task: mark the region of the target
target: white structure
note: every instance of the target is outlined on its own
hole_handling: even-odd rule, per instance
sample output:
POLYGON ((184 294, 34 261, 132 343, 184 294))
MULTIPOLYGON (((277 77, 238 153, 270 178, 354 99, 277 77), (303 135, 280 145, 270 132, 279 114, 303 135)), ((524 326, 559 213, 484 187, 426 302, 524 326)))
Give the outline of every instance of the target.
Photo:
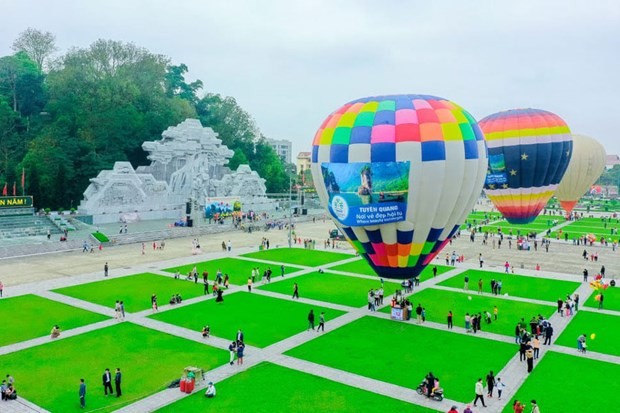
POLYGON ((145 142, 142 146, 145 151, 149 152, 148 159, 152 161, 149 166, 140 166, 135 171, 129 162, 116 162, 112 170, 101 171, 97 177, 92 179, 78 208, 79 214, 93 215, 93 223, 117 222, 131 216, 131 219, 179 219, 185 216, 185 203, 190 201, 202 210, 208 197, 238 196, 241 200, 243 209, 263 210, 271 206, 265 195, 266 190, 265 181, 247 165, 240 165, 234 173, 226 165, 234 152, 226 147, 211 128, 204 128, 197 119, 187 119, 182 123, 163 132, 161 140, 145 142))
POLYGON ((285 163, 290 164, 292 160, 292 142, 287 140, 281 140, 267 139, 267 142, 270 144, 277 154, 279 156, 283 159, 285 163))

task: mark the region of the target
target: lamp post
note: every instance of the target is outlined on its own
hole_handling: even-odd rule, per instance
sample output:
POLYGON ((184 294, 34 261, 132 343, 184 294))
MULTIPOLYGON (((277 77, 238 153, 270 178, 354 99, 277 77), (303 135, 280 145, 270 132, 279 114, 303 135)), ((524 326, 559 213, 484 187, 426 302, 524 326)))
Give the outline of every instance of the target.
POLYGON ((290 249, 292 246, 292 210, 293 212, 292 205, 292 176, 289 172, 289 226, 288 241, 288 245, 290 249))

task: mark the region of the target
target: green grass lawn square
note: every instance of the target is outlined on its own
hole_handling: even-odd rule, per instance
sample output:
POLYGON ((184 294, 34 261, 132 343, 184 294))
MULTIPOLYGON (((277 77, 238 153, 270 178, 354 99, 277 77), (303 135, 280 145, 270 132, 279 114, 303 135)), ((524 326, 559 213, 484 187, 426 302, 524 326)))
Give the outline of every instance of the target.
POLYGON ((53 290, 58 293, 113 308, 117 300, 123 300, 126 312, 137 312, 151 308, 151 294, 157 294, 159 306, 167 304, 172 294, 180 294, 185 299, 196 297, 203 294, 203 285, 179 279, 148 273, 144 273, 125 277, 115 278, 53 290))
POLYGON ((178 412, 203 411, 260 413, 277 411, 284 412, 306 413, 327 412, 376 413, 380 405, 380 411, 392 411, 396 412, 413 411, 421 413, 429 413, 435 411, 384 396, 306 373, 269 363, 262 363, 241 374, 235 375, 219 383, 215 383, 217 394, 214 399, 207 399, 202 391, 159 410, 156 412, 178 412), (260 385, 260 391, 254 391, 247 397, 240 397, 239 389, 256 389, 258 383, 272 383, 278 385, 260 385))
MULTIPOLYGON (((556 307, 509 300, 488 294, 480 295, 472 291, 468 293, 454 292, 430 288, 416 293, 409 298, 415 309, 419 303, 425 308, 427 320, 439 323, 447 324, 447 314, 450 309, 453 313, 453 324, 464 328, 464 318, 467 313, 483 313, 483 319, 481 325, 482 331, 510 336, 514 336, 515 326, 523 316, 527 324, 531 318, 540 314, 548 318, 555 312, 556 307), (483 312, 487 311, 493 314, 493 309, 496 304, 498 308, 498 320, 486 324, 483 312)), ((390 313, 390 307, 386 307, 379 311, 390 313)), ((416 317, 414 313, 412 320, 416 317)))
POLYGON ((499 371, 518 350, 516 345, 484 339, 473 336, 451 333, 409 324, 371 317, 365 317, 286 352, 287 355, 317 363, 386 382, 415 389, 430 370, 438 378, 447 398, 462 402, 470 402, 472 398, 472 391, 474 380, 488 370, 499 371))
MULTIPOLYGON (((328 271, 322 274, 316 272, 297 277, 290 279, 278 280, 278 282, 259 286, 259 288, 292 296, 294 282, 298 284, 300 297, 306 298, 355 307, 359 307, 366 306, 368 302, 368 291, 371 289, 378 289, 381 285, 378 279, 367 279, 351 276, 334 274, 328 271)), ((384 295, 386 301, 394 292, 394 291, 401 288, 399 283, 391 282, 384 282, 384 295)))
MULTIPOLYGON (((230 284, 241 285, 247 284, 248 277, 250 277, 253 268, 258 268, 260 276, 255 279, 255 282, 259 281, 265 271, 270 268, 272 271, 272 277, 281 275, 281 265, 269 265, 261 262, 245 260, 233 258, 222 258, 213 260, 164 269, 163 271, 174 273, 178 270, 180 272, 182 279, 185 279, 190 271, 192 271, 195 266, 199 275, 199 282, 202 281, 202 272, 208 271, 208 281, 213 282, 219 269, 224 274, 228 274, 230 278, 230 284)), ((292 274, 302 269, 301 268, 285 264, 285 274, 292 274)))
POLYGON ((78 387, 80 378, 84 378, 87 386, 86 406, 88 411, 108 412, 164 389, 171 381, 180 377, 186 366, 198 366, 208 370, 227 363, 227 351, 221 350, 132 324, 126 322, 47 344, 0 356, 0 364, 4 371, 15 377, 17 390, 19 395, 50 411, 57 412, 79 411, 78 387), (112 374, 117 367, 122 370, 122 394, 121 398, 103 396, 102 375, 105 368, 110 368, 112 374))
POLYGON ((272 249, 244 254, 242 256, 255 259, 301 265, 314 267, 346 259, 354 258, 355 255, 336 252, 296 248, 281 248, 277 249, 272 249))
MULTIPOLYGON (((512 413, 512 401, 516 399, 526 404, 525 412, 529 412, 531 408, 530 400, 535 399, 542 412, 570 412, 574 411, 589 412, 614 412, 618 408, 616 399, 613 395, 620 393, 620 382, 616 379, 620 373, 620 366, 610 363, 577 357, 550 351, 541 360, 505 408, 503 413, 512 413), (604 384, 604 389, 597 394, 595 390, 604 384)), ((511 386, 508 377, 506 385, 511 386)))
MULTIPOLYGON (((360 258, 359 260, 331 267, 328 269, 330 270, 347 272, 364 275, 377 276, 375 272, 365 259, 360 258)), ((433 277, 432 269, 434 265, 437 267, 437 275, 440 275, 455 268, 453 267, 431 264, 424 269, 420 275, 420 281, 424 281, 433 277)))
POLYGON ((556 341, 557 344, 575 348, 575 353, 577 346, 576 342, 578 336, 585 333, 587 338, 587 351, 599 352, 613 355, 620 356, 620 316, 616 316, 585 311, 578 311, 566 328, 556 341), (591 334, 595 334, 595 339, 591 339, 591 334))
POLYGON ((0 346, 11 344, 43 336, 49 335, 53 326, 58 324, 63 331, 105 320, 109 317, 34 295, 24 295, 0 300, 0 313, 3 314, 1 323, 0 346))
POLYGON ((468 270, 438 284, 442 286, 457 288, 462 289, 464 286, 464 280, 465 276, 469 277, 469 290, 475 293, 477 292, 479 279, 483 279, 483 292, 491 294, 491 280, 501 280, 502 284, 501 294, 508 294, 515 297, 522 297, 552 302, 556 302, 559 297, 565 297, 569 294, 572 295, 576 289, 580 286, 580 282, 575 282, 532 277, 506 273, 476 270, 468 270))
MULTIPOLYGON (((616 287, 610 287, 602 292, 604 298, 603 303, 603 309, 609 310, 620 311, 620 287, 618 283, 616 287)), ((598 308, 599 302, 594 299, 598 293, 597 292, 593 292, 585 303, 585 306, 594 308, 598 308)))
POLYGON ((210 300, 152 315, 151 318, 190 329, 195 330, 197 335, 204 325, 209 325, 213 336, 234 340, 238 328, 243 331, 246 344, 259 347, 265 347, 306 330, 308 326, 307 316, 312 308, 315 314, 315 322, 318 326, 319 313, 325 312, 327 327, 330 320, 345 313, 339 311, 305 304, 288 300, 282 300, 253 293, 238 292, 230 295, 224 294, 224 302, 220 303, 210 300))

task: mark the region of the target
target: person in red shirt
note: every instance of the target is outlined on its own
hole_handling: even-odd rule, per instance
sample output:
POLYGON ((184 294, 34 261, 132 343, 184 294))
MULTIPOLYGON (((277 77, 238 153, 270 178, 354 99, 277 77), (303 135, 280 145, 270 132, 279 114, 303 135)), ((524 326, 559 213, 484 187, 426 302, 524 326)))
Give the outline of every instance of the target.
POLYGON ((456 406, 453 405, 449 411, 447 412, 450 413, 458 413, 458 411, 456 407, 456 406))

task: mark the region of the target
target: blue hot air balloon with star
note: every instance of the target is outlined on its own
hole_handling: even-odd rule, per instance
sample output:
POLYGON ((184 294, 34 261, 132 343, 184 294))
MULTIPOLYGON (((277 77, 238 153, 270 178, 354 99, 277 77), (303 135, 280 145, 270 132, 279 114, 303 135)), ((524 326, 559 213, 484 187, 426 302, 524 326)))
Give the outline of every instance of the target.
POLYGON ((479 121, 479 125, 484 134, 488 149, 489 165, 484 187, 486 194, 509 223, 516 224, 526 224, 533 221, 540 213, 557 188, 568 166, 572 152, 572 135, 566 122, 556 114, 541 109, 515 109, 492 114, 479 121))

